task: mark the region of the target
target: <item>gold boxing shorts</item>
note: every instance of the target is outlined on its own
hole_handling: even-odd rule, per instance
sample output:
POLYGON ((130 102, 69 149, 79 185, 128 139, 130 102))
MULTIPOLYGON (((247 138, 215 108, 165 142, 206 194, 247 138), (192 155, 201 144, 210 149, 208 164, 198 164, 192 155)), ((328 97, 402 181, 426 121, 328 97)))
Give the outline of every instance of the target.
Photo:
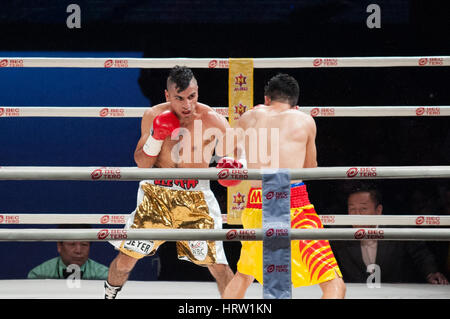
MULTIPOLYGON (((138 206, 128 219, 124 229, 132 229, 149 228, 158 229, 222 229, 222 219, 219 205, 209 186, 209 180, 179 180, 146 180, 140 182, 138 194, 138 206)), ((198 241, 180 241, 176 243, 178 258, 182 260, 187 260, 199 265, 222 264, 227 264, 222 241, 198 241)), ((125 254, 138 259, 155 254, 158 248, 165 241, 155 240, 127 240, 111 242, 118 249, 125 254)))
MULTIPOLYGON (((291 267, 292 282, 294 287, 313 285, 328 281, 342 275, 328 241, 326 240, 291 240, 291 256, 292 260, 291 267)), ((309 201, 306 187, 303 183, 291 184, 291 228, 323 228, 322 223, 313 206, 309 201)), ((263 285, 263 243, 260 241, 242 241, 242 245, 240 257, 237 266, 237 270, 242 273, 253 276, 259 282, 263 285)), ((261 188, 253 188, 249 190, 247 205, 242 214, 242 221, 244 228, 262 228, 262 193, 261 188)))

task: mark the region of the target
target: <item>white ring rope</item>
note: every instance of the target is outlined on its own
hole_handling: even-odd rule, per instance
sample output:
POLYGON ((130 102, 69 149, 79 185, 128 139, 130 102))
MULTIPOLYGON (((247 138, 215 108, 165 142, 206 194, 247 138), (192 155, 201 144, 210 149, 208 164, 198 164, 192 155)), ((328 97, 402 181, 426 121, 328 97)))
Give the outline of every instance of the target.
MULTIPOLYGON (((164 240, 169 241, 192 240, 244 241, 259 241, 263 239, 263 229, 257 229, 147 229, 130 229, 126 230, 120 229, 0 229, 0 241, 54 241, 75 240, 98 241, 125 240, 164 240)), ((450 240, 450 228, 422 228, 418 229, 414 228, 343 228, 339 229, 290 229, 291 240, 303 239, 308 240, 362 240, 366 239, 389 240, 450 240)))
MULTIPOLYGON (((434 215, 349 215, 319 215, 323 225, 370 225, 377 226, 379 225, 390 226, 394 225, 399 226, 450 226, 450 216, 434 215)), ((49 225, 54 224, 84 224, 121 225, 125 224, 130 214, 59 214, 55 213, 49 214, 44 213, 28 214, 0 213, 0 225, 5 224, 45 224, 49 225)), ((223 213, 222 217, 224 222, 226 222, 227 215, 223 213)))
MULTIPOLYGON (((314 117, 391 117, 395 116, 412 117, 419 117, 430 116, 434 117, 443 116, 450 116, 450 106, 444 106, 301 106, 299 110, 314 117)), ((73 107, 19 106, 0 106, 0 117, 81 117, 110 118, 141 118, 148 107, 129 107, 113 106, 107 107, 103 106, 89 107, 73 107)), ((228 107, 212 107, 216 112, 226 117, 229 116, 228 107)))
MULTIPOLYGON (((261 180, 265 171, 258 169, 236 169, 196 168, 149 168, 127 167, 57 167, 23 166, 0 167, 0 180, 73 180, 96 181, 139 181, 149 179, 189 179, 212 180, 224 179, 231 180, 261 180)), ((450 178, 450 166, 380 166, 378 167, 325 167, 294 169, 289 169, 291 179, 311 180, 348 179, 394 179, 417 178, 450 178)))
MULTIPOLYGON (((23 67, 74 68, 171 68, 176 65, 183 65, 193 68, 210 68, 225 69, 229 67, 229 59, 225 58, 129 58, 125 57, 117 58, 57 58, 53 57, 49 58, 37 57, 0 57, 0 67, 23 68, 23 67)), ((281 58, 253 58, 254 68, 316 68, 339 67, 411 67, 450 66, 450 56, 406 56, 400 57, 383 56, 379 57, 303 57, 281 58)))

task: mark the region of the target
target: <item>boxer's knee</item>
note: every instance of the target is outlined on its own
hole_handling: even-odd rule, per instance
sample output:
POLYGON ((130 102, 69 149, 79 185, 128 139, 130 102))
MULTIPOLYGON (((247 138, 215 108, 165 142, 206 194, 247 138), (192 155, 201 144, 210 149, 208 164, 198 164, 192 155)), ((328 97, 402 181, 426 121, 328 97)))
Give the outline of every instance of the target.
POLYGON ((212 264, 214 265, 209 265, 208 268, 210 272, 213 276, 215 279, 227 276, 233 276, 233 273, 230 267, 226 264, 212 264))
POLYGON ((320 284, 320 286, 323 292, 323 297, 321 298, 345 298, 346 292, 346 286, 342 278, 337 273, 335 278, 329 281, 320 284))

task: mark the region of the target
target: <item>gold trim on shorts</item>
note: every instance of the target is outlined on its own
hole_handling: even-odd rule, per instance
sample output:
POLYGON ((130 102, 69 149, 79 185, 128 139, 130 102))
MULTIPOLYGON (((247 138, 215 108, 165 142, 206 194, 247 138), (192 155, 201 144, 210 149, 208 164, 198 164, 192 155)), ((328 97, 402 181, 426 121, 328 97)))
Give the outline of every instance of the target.
MULTIPOLYGON (((214 220, 209 214, 209 209, 202 191, 191 191, 177 190, 153 185, 149 183, 141 184, 144 195, 142 201, 136 209, 133 222, 130 228, 135 229, 143 228, 148 229, 214 229, 214 220)), ((177 247, 178 257, 181 259, 187 259, 196 264, 203 265, 207 265, 216 263, 216 254, 215 241, 177 241, 177 247)), ((148 253, 142 254, 124 247, 126 245, 130 245, 130 241, 124 241, 121 245, 120 251, 135 258, 142 258, 146 256, 155 254, 159 246, 166 241, 156 240, 146 242, 151 244, 151 247, 147 247, 148 253)))

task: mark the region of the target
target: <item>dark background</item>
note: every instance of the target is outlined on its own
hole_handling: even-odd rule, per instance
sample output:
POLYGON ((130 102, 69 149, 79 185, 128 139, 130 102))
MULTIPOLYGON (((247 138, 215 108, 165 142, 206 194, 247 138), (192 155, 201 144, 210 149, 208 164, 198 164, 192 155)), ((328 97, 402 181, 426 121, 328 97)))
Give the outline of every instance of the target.
MULTIPOLYGON (((445 1, 389 0, 358 1, 330 0, 310 1, 258 0, 248 1, 153 1, 98 0, 94 1, 1 1, 0 18, 0 56, 107 57, 255 57, 435 56, 450 55, 449 36, 449 11, 445 1), (81 9, 81 29, 69 29, 66 25, 67 5, 77 3, 81 9), (368 29, 366 7, 373 2, 381 7, 381 29, 368 29)), ((140 119, 36 118, 0 118, 0 166, 135 166, 132 155, 140 133, 140 119)), ((320 166, 450 165, 450 137, 448 117, 372 117, 368 118, 316 118, 318 161, 320 166)), ((449 67, 400 67, 396 68, 274 69, 255 69, 254 104, 263 103, 263 86, 269 78, 279 72, 288 72, 297 78, 301 88, 300 105, 316 106, 429 106, 450 105, 449 67)), ((0 69, 0 106, 136 106, 147 107, 162 101, 167 70, 63 69, 6 69, 0 69)), ((29 182, 1 181, 0 186, 0 213, 129 213, 135 208, 137 182, 29 182)), ((430 180, 381 180, 376 182, 384 195, 384 214, 449 214, 449 179, 430 180)), ((15 243, 0 243, 0 279, 25 278, 31 268, 56 255, 56 243, 15 243)), ((157 257, 144 259, 138 265, 130 279, 155 281, 158 256, 162 263, 160 280, 210 280, 207 270, 176 260, 172 244, 166 244, 157 257)), ((345 191, 349 183, 341 181, 316 181, 307 183, 311 199, 320 214, 345 214, 345 191)), ((194 69, 200 85, 200 101, 213 106, 227 106, 227 70, 194 69)), ((93 259, 108 265, 116 253, 108 243, 94 243, 90 252, 93 259)), ((443 267, 447 254, 447 243, 428 243, 443 267)), ((235 269, 240 243, 224 243, 231 266, 235 269)), ((213 182, 213 188, 217 193, 225 213, 224 189, 213 182)))

